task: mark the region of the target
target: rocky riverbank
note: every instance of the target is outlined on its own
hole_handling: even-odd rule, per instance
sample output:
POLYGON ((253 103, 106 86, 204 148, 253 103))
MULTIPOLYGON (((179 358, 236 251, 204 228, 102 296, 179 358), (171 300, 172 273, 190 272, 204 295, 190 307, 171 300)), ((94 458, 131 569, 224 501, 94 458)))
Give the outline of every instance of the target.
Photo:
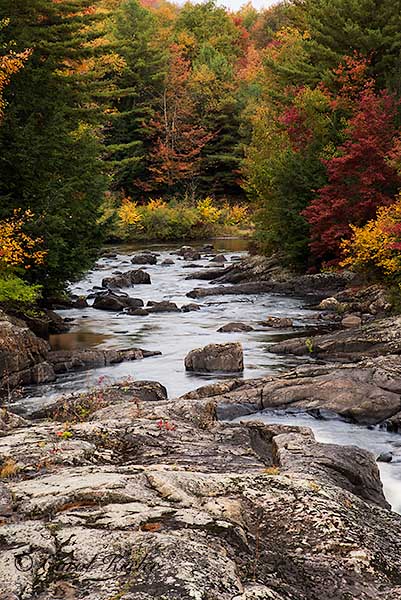
POLYGON ((47 414, 48 421, 15 421, 0 439, 0 455, 2 460, 0 586, 2 600, 51 599, 128 600, 173 599, 237 600, 266 599, 345 600, 349 598, 395 600, 401 594, 401 518, 388 510, 374 458, 364 450, 317 443, 309 429, 258 424, 232 425, 216 422, 220 397, 163 399, 163 390, 153 383, 136 383, 99 390, 97 395, 67 398, 62 412, 59 405, 47 414), (87 407, 78 420, 79 406, 87 407))
POLYGON ((36 335, 27 325, 24 321, 6 314, 0 310, 0 398, 9 395, 16 388, 32 384, 40 384, 54 381, 58 374, 76 370, 84 370, 116 363, 141 359, 160 354, 160 352, 131 348, 119 350, 102 350, 54 351, 46 340, 36 335))

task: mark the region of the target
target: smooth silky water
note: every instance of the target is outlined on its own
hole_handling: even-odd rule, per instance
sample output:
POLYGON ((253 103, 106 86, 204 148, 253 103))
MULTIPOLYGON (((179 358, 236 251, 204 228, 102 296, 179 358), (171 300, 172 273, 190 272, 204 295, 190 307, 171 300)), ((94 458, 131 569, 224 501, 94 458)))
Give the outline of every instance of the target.
MULTIPOLYGON (((145 302, 168 300, 180 306, 193 302, 201 305, 201 310, 187 313, 163 313, 139 316, 97 310, 92 307, 59 311, 62 316, 73 320, 70 333, 53 336, 50 341, 54 349, 112 348, 117 349, 136 347, 161 351, 161 356, 60 376, 54 384, 29 388, 25 394, 14 403, 14 408, 23 413, 29 413, 30 408, 45 405, 57 396, 87 390, 101 382, 110 383, 128 378, 157 381, 165 385, 171 398, 226 377, 221 374, 206 375, 185 373, 184 358, 190 350, 212 343, 239 341, 243 344, 245 365, 243 378, 254 378, 268 375, 301 363, 308 359, 276 355, 269 352, 269 346, 284 338, 294 336, 294 330, 274 330, 257 325, 268 316, 289 317, 293 319, 296 335, 301 335, 312 328, 318 326, 317 313, 307 308, 301 300, 272 294, 212 296, 196 300, 186 297, 187 292, 196 287, 208 287, 213 285, 206 281, 193 279, 186 280, 187 275, 206 266, 216 268, 208 256, 197 262, 197 269, 185 268, 192 263, 170 253, 179 247, 175 245, 121 246, 109 250, 117 254, 116 258, 104 257, 99 260, 95 269, 89 272, 83 280, 71 286, 71 293, 86 296, 107 277, 118 271, 142 268, 151 274, 152 285, 139 285, 122 290, 133 297, 140 298, 145 302), (132 265, 129 258, 137 252, 146 249, 160 254, 157 265, 132 265), (238 321, 252 325, 255 329, 250 332, 225 334, 216 332, 223 324, 238 321), (160 265, 165 258, 173 258, 176 264, 169 266, 160 265)), ((267 422, 310 426, 319 441, 358 446, 370 450, 377 456, 382 452, 395 449, 401 442, 401 437, 378 429, 370 429, 334 420, 323 421, 304 415, 259 414, 247 418, 259 418, 267 422)), ((396 511, 401 512, 401 463, 381 464, 380 469, 386 496, 396 511)), ((246 242, 239 240, 218 240, 214 242, 216 249, 223 252, 229 261, 246 253, 246 242)))

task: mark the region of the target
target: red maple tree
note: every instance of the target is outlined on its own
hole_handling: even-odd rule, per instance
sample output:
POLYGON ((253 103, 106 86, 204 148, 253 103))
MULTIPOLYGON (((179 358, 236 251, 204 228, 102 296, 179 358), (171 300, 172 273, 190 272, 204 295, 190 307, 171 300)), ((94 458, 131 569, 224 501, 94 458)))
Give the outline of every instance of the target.
POLYGON ((374 217, 378 207, 391 204, 401 183, 401 179, 393 162, 388 160, 390 156, 394 159, 394 150, 397 140, 397 129, 395 125, 397 102, 394 97, 385 91, 378 94, 369 86, 363 89, 355 106, 354 115, 350 120, 345 132, 346 140, 338 149, 337 154, 329 160, 323 161, 327 168, 329 184, 320 189, 316 197, 303 213, 310 225, 311 233, 311 241, 310 246, 313 257, 320 262, 335 264, 340 256, 340 241, 350 236, 350 224, 361 226, 374 217))

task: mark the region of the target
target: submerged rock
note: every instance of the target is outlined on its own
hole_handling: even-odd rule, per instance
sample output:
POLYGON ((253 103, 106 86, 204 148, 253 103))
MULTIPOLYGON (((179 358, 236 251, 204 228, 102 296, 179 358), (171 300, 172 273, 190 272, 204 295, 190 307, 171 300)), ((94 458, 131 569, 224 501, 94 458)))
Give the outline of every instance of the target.
POLYGON ((219 328, 217 331, 222 333, 243 332, 248 332, 253 330, 253 327, 244 323, 238 322, 234 322, 232 323, 228 323, 219 328))
POLYGON ((189 304, 184 305, 181 307, 181 311, 184 312, 190 312, 197 311, 201 310, 201 305, 193 303, 189 303, 189 304))
POLYGON ((127 314, 137 316, 147 316, 150 314, 149 311, 144 308, 129 308, 126 312, 127 314))
POLYGON ((243 352, 241 343, 228 343, 226 344, 211 344, 205 347, 192 350, 185 358, 185 367, 187 371, 204 372, 242 372, 244 367, 243 362, 243 352))

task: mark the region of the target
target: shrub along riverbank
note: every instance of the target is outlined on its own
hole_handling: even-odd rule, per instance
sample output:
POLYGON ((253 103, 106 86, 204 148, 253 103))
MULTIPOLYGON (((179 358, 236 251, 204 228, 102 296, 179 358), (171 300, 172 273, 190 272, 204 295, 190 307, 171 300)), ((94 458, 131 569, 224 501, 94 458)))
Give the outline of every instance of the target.
POLYGON ((124 241, 145 241, 154 240, 161 241, 201 239, 217 235, 235 235, 245 237, 251 235, 253 226, 250 207, 238 204, 231 204, 227 202, 217 204, 212 198, 208 197, 198 200, 175 200, 165 201, 161 199, 153 199, 146 204, 140 205, 129 198, 118 198, 109 194, 104 204, 101 222, 106 228, 109 238, 124 241))

